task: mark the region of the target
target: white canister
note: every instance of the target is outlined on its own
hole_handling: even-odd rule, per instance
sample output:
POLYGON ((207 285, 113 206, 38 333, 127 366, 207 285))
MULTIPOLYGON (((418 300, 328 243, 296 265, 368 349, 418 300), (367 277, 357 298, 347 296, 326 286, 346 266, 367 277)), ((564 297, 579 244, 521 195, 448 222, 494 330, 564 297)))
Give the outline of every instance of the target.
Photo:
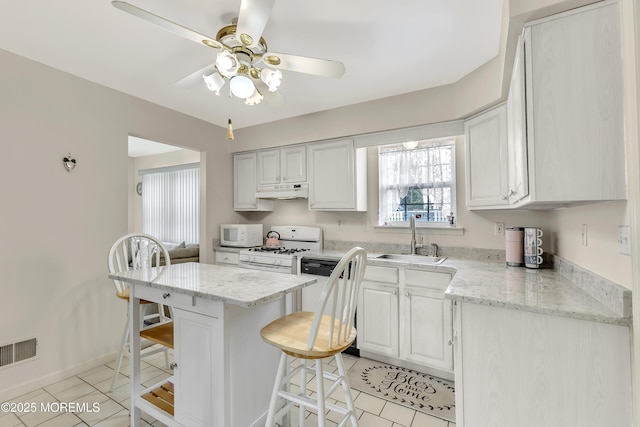
POLYGON ((506 251, 505 256, 507 266, 524 266, 524 247, 523 243, 524 235, 524 227, 508 227, 505 229, 506 251))

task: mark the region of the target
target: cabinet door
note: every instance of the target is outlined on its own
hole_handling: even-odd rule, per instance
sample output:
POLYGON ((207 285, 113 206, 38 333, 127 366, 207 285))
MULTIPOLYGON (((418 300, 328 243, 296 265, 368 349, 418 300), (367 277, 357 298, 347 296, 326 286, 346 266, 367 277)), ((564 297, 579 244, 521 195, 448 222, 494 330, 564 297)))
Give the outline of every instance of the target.
POLYGON ((507 139, 506 108, 504 104, 496 108, 488 111, 465 122, 466 172, 466 187, 467 206, 471 208, 482 207, 486 208, 506 205, 508 201, 507 139))
POLYGON ((353 140, 347 139, 336 141, 309 145, 308 149, 310 186, 309 191, 309 209, 314 210, 356 210, 356 186, 355 153, 353 140))
POLYGON ((524 40, 520 36, 518 43, 511 80, 507 104, 508 146, 509 203, 514 204, 529 195, 527 156, 525 93, 524 48, 524 40))
POLYGON ((174 420, 182 425, 209 427, 216 423, 213 412, 215 394, 214 385, 218 382, 218 378, 214 378, 214 366, 220 365, 220 361, 216 360, 214 337, 223 337, 222 322, 215 318, 179 309, 174 309, 174 353, 176 366, 174 370, 175 408, 174 420))
POLYGON ((294 147, 289 147, 281 149, 281 183, 293 183, 306 182, 307 178, 306 167, 306 146, 296 146, 294 147))
POLYGON ((400 338, 401 358, 406 360, 449 372, 453 372, 453 350, 452 345, 453 333, 451 300, 444 300, 444 293, 451 280, 451 274, 430 271, 418 270, 407 268, 405 272, 404 290, 400 300, 400 338))
POLYGON ((452 328, 452 314, 451 301, 444 299, 442 293, 434 292, 426 289, 414 287, 406 287, 401 298, 400 309, 401 317, 400 322, 402 326, 400 330, 401 348, 401 358, 413 362, 439 369, 449 371, 453 371, 452 328))
POLYGON ((273 210, 273 201, 269 200, 257 199, 255 195, 257 188, 257 178, 256 174, 257 156, 255 152, 248 153, 236 154, 233 157, 234 209, 237 211, 244 211, 273 210))
POLYGON ((389 285, 376 282, 362 281, 360 299, 357 312, 358 336, 358 349, 365 350, 397 357, 399 352, 398 335, 398 286, 389 285))
POLYGON ((257 152, 258 185, 271 185, 280 183, 281 178, 280 171, 281 173, 280 158, 280 150, 266 150, 257 152))
POLYGON ((595 5, 577 9, 527 27, 525 33, 529 157, 533 159, 530 175, 531 195, 538 202, 559 202, 626 199, 624 146, 622 67, 620 31, 620 6, 618 2, 601 2, 595 5))

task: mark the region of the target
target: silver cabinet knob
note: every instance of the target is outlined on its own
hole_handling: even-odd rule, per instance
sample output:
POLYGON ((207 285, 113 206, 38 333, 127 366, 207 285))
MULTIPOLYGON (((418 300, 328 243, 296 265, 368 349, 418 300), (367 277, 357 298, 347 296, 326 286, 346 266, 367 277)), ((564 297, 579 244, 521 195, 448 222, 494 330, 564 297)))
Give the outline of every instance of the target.
POLYGON ((163 293, 163 296, 162 294, 163 299, 166 299, 170 297, 170 293, 163 293))

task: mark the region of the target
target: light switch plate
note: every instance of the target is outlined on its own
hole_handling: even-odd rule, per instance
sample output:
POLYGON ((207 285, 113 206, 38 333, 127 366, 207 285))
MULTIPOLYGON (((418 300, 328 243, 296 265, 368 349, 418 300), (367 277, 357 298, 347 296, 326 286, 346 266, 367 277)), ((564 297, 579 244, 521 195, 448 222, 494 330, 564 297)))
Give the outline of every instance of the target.
POLYGON ((618 226, 618 239, 619 253, 623 255, 631 255, 631 237, 630 226, 618 226))

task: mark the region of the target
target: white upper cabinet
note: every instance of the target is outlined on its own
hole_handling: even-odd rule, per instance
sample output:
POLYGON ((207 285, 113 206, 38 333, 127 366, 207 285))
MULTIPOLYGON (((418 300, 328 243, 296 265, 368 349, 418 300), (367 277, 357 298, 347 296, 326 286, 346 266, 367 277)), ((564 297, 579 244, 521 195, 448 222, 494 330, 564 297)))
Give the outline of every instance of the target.
POLYGON ((255 196, 257 188, 257 177, 256 173, 257 157, 256 152, 233 154, 233 163, 234 211, 272 211, 274 204, 272 200, 257 199, 255 196))
POLYGON ((507 140, 508 152, 508 200, 510 204, 516 203, 529 195, 527 142, 526 134, 525 84, 524 61, 524 39, 520 36, 515 57, 507 103, 507 126, 508 136, 507 140))
POLYGON ((301 183, 307 181, 306 166, 306 146, 295 146, 278 149, 257 151, 258 171, 258 186, 270 186, 278 184, 301 183))
POLYGON ((620 11, 618 2, 606 1, 525 24, 524 37, 519 40, 506 106, 487 111, 465 122, 467 203, 468 209, 535 208, 554 208, 608 200, 621 200, 626 198, 623 120, 623 99, 620 26, 620 11))
POLYGON ((333 141, 310 144, 307 146, 309 183, 309 210, 347 211, 366 211, 367 207, 366 188, 367 173, 366 162, 366 148, 355 148, 353 139, 343 139, 333 141))
POLYGON ((465 156, 466 200, 468 208, 501 206, 508 204, 508 175, 506 106, 504 104, 474 117, 465 122, 465 156))
POLYGON ((618 2, 604 2, 574 10, 532 23, 525 28, 527 133, 529 162, 530 202, 554 205, 569 205, 592 201, 626 199, 623 122, 623 100, 620 23, 620 7, 618 2))

